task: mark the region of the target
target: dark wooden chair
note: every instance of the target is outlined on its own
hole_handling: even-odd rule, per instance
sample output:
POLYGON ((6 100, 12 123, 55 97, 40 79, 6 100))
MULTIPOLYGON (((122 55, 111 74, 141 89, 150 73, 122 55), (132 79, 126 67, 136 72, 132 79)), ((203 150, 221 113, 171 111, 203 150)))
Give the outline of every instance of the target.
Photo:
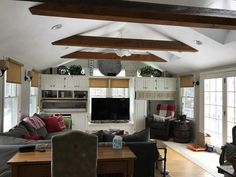
POLYGON ((80 131, 72 131, 61 135, 54 136, 52 139, 52 177, 97 177, 97 135, 88 134, 80 131))

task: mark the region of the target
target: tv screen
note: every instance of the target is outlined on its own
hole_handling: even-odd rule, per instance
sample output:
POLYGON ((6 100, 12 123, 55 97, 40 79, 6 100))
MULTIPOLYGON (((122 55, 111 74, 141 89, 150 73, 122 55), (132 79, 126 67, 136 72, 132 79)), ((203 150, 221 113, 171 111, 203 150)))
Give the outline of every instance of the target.
POLYGON ((130 101, 129 98, 92 98, 92 104, 91 109, 92 107, 92 113, 91 117, 92 121, 101 120, 107 121, 124 120, 129 120, 130 118, 130 113, 129 109, 130 105, 130 101))

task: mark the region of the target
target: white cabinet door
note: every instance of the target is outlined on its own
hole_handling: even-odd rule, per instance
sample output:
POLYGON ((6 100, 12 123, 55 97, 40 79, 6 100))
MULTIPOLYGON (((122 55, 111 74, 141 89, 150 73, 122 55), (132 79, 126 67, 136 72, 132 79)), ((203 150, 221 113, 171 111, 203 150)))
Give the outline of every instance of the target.
POLYGON ((165 78, 165 91, 176 91, 176 78, 165 78))
POLYGON ((145 89, 145 78, 135 78, 135 90, 140 91, 146 90, 145 89))
POLYGON ((165 91, 165 82, 164 78, 156 78, 156 91, 165 91))
POLYGON ((44 90, 58 90, 57 88, 60 83, 59 78, 54 76, 55 75, 41 75, 41 89, 44 90))
POLYGON ((71 76, 68 78, 67 89, 72 90, 88 90, 88 77, 82 76, 71 76))
POLYGON ((43 74, 45 75, 41 75, 41 89, 44 90, 88 90, 88 77, 83 76, 79 76, 61 75, 49 75, 43 74))
POLYGON ((78 79, 75 83, 75 85, 79 85, 78 90, 88 90, 88 88, 89 82, 88 77, 84 76, 79 76, 79 81, 78 79))
POLYGON ((136 78, 135 85, 135 90, 138 91, 154 91, 156 89, 156 85, 155 78, 141 77, 143 78, 136 78))
POLYGON ((145 90, 148 91, 152 91, 156 90, 156 82, 155 78, 145 78, 145 90))
POLYGON ((73 76, 65 76, 64 79, 64 89, 67 90, 74 90, 74 80, 73 76))
POLYGON ((41 89, 44 90, 51 90, 50 86, 51 87, 50 79, 49 81, 50 77, 47 77, 47 75, 41 75, 41 89))
POLYGON ((66 90, 65 86, 65 82, 66 78, 65 76, 57 75, 52 75, 53 80, 55 80, 56 84, 55 88, 57 89, 55 90, 66 90))
POLYGON ((135 107, 134 119, 135 127, 135 131, 140 131, 144 129, 145 129, 145 118, 147 115, 147 101, 145 100, 135 100, 134 107, 135 105, 134 109, 135 107))
POLYGON ((176 78, 166 78, 162 77, 164 78, 156 78, 157 87, 156 91, 176 91, 176 78))
POLYGON ((86 113, 73 113, 72 116, 72 130, 79 130, 85 132, 87 130, 87 126, 88 122, 87 115, 86 113))
POLYGON ((82 90, 80 88, 81 86, 80 77, 76 76, 74 76, 73 79, 73 90, 82 90))

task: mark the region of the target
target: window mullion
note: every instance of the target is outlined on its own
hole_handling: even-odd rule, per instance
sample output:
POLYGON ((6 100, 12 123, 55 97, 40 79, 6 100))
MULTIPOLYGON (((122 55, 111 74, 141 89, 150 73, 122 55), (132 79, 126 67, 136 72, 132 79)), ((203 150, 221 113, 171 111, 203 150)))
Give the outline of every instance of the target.
POLYGON ((223 113, 222 120, 222 140, 223 144, 225 144, 227 140, 227 105, 228 107, 227 102, 227 80, 228 79, 224 78, 223 86, 222 90, 223 88, 222 98, 223 96, 222 100, 223 98, 223 102, 222 105, 223 103, 222 112, 223 113))

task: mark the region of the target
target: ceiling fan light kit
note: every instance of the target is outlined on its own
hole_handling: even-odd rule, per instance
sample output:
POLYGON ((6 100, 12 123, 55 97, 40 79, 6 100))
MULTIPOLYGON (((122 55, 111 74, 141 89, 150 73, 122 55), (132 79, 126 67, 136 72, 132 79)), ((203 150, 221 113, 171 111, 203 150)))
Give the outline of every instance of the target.
POLYGON ((115 52, 117 56, 122 57, 127 56, 127 57, 132 55, 132 54, 129 50, 123 49, 116 49, 115 52))

